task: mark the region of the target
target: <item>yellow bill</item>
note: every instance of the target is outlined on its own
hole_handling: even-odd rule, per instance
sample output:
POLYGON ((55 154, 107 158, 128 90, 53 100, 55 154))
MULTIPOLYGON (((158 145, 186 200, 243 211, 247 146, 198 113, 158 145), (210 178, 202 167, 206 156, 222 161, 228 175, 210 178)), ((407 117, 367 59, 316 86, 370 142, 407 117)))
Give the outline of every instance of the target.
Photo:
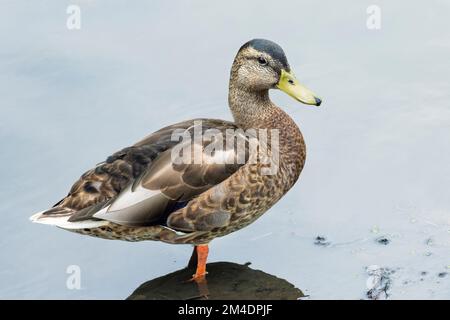
POLYGON ((292 73, 288 72, 283 69, 281 75, 280 79, 277 85, 277 88, 286 93, 295 99, 305 104, 318 106, 321 104, 322 100, 318 97, 311 91, 299 83, 299 82, 292 73))

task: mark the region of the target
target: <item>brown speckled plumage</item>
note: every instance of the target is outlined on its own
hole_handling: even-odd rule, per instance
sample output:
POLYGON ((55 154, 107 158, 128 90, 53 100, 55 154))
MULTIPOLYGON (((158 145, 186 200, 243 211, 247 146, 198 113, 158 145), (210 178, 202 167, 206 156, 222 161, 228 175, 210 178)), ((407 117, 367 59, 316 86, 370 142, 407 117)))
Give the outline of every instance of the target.
MULTIPOLYGON (((306 154, 305 144, 299 128, 288 115, 270 101, 268 91, 279 81, 281 69, 290 69, 286 59, 275 51, 274 56, 269 55, 273 50, 261 51, 247 44, 239 51, 232 66, 229 90, 229 104, 235 123, 219 120, 201 119, 205 129, 216 128, 224 133, 227 129, 279 129, 279 156, 278 169, 274 175, 262 175, 261 169, 270 165, 262 160, 274 161, 271 157, 260 159, 254 163, 224 165, 188 165, 178 166, 170 163, 168 154, 177 143, 170 138, 174 129, 183 129, 191 132, 195 120, 186 121, 160 130, 132 146, 116 153, 95 168, 85 173, 73 186, 68 195, 51 209, 43 213, 42 217, 69 216, 69 222, 103 221, 102 226, 69 230, 74 232, 109 239, 117 239, 129 241, 156 240, 172 243, 206 244, 213 239, 243 228, 258 218, 278 201, 296 182, 304 166, 306 154), (150 197, 148 203, 142 202, 142 208, 125 209, 99 214, 98 212, 118 202, 124 194, 130 194, 143 189, 150 197), (262 55, 272 68, 261 68, 256 61, 262 55)), ((269 151, 274 152, 278 151, 271 148, 269 143, 269 151)))

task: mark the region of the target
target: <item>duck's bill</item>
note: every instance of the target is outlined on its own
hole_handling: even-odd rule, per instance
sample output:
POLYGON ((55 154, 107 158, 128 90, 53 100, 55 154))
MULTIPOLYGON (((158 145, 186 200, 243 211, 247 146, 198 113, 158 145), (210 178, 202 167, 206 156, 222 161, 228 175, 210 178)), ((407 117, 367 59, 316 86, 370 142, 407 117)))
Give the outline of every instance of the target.
POLYGON ((298 101, 305 104, 318 106, 321 104, 322 100, 318 97, 311 91, 299 83, 299 82, 292 73, 282 70, 281 76, 279 81, 277 85, 277 88, 286 93, 298 101))

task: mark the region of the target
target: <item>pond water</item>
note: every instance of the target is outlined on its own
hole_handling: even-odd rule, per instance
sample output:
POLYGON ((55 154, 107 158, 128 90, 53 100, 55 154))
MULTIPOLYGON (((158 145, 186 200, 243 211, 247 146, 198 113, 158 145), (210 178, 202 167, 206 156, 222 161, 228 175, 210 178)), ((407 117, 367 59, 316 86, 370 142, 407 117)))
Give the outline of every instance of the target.
POLYGON ((448 1, 436 0, 421 4, 408 1, 375 1, 381 10, 381 30, 369 30, 366 25, 368 2, 360 1, 244 1, 192 1, 188 4, 181 1, 72 1, 33 2, 3 1, 0 12, 0 147, 0 218, 0 298, 125 299, 143 283, 183 268, 189 260, 192 247, 154 242, 129 243, 85 237, 52 227, 29 223, 29 215, 49 207, 62 198, 79 175, 121 148, 166 125, 190 118, 203 117, 232 119, 226 105, 229 70, 236 51, 247 40, 257 37, 272 39, 282 46, 297 77, 324 99, 320 109, 301 105, 279 92, 272 92, 270 97, 293 117, 303 132, 308 148, 307 163, 298 183, 279 203, 251 226, 211 243, 209 262, 251 263, 252 268, 288 281, 311 299, 363 299, 375 296, 393 299, 423 298, 427 299, 450 298, 450 86, 450 29, 448 1), (71 3, 81 7, 81 30, 68 30, 66 8, 71 3), (68 289, 67 282, 72 265, 81 271, 81 289, 68 289))

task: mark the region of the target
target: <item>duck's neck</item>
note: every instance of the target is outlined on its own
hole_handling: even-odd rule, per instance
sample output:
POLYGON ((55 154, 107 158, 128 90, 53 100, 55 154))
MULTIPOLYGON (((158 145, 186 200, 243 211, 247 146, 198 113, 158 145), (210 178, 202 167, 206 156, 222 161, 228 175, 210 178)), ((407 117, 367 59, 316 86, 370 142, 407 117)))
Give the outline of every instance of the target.
POLYGON ((230 84, 229 93, 229 106, 232 112, 236 124, 245 130, 250 129, 277 129, 279 133, 279 142, 280 158, 289 177, 286 181, 287 188, 290 188, 296 181, 303 167, 306 154, 305 144, 301 132, 291 117, 270 101, 268 91, 256 92, 250 92, 236 87, 230 84))
POLYGON ((237 87, 230 83, 229 92, 229 106, 233 115, 235 123, 240 127, 245 129, 252 128, 261 128, 262 126, 266 128, 271 128, 273 125, 270 120, 273 113, 282 111, 270 101, 268 90, 258 91, 250 91, 237 87))

